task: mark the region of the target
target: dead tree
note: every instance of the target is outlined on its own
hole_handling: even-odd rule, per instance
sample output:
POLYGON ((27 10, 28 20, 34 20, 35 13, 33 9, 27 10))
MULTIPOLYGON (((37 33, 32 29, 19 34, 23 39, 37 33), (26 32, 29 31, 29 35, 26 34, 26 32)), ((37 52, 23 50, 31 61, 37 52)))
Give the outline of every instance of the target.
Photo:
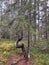
POLYGON ((19 38, 18 36, 18 39, 16 41, 16 48, 21 48, 24 53, 25 48, 24 50, 24 46, 23 42, 20 46, 19 42, 23 39, 23 32, 21 30, 21 34, 19 38))
POLYGON ((21 44, 18 43, 23 39, 23 32, 24 31, 20 30, 21 32, 16 41, 16 48, 21 48, 22 52, 25 58, 26 54, 25 56, 26 53, 25 48, 23 43, 21 44))

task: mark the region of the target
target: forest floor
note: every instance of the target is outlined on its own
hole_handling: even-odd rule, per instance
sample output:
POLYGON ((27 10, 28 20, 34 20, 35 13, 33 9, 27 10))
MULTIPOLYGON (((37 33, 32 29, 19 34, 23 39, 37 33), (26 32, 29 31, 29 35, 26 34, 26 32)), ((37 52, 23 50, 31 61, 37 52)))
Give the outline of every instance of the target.
POLYGON ((15 48, 15 41, 11 41, 11 40, 0 40, 0 65, 16 65, 16 63, 17 63, 17 65, 27 65, 28 64, 28 65, 49 65, 49 53, 46 53, 45 51, 42 51, 39 48, 36 48, 36 47, 32 47, 31 52, 30 52, 32 56, 31 57, 29 60, 25 59, 21 53, 22 53, 21 49, 17 49, 15 48), (15 63, 13 64, 13 63, 15 63), (17 62, 18 62, 18 63, 17 62))
POLYGON ((12 55, 8 60, 6 64, 7 65, 33 65, 33 60, 27 59, 24 58, 24 56, 19 54, 20 55, 12 55))

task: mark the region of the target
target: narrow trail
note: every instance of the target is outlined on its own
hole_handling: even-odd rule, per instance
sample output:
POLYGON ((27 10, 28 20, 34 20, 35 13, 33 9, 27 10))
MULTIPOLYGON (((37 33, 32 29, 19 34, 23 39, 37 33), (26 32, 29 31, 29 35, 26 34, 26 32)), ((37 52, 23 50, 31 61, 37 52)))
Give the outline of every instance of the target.
POLYGON ((23 55, 14 55, 10 57, 7 62, 6 65, 32 65, 33 63, 33 61, 28 60, 23 57, 23 55))

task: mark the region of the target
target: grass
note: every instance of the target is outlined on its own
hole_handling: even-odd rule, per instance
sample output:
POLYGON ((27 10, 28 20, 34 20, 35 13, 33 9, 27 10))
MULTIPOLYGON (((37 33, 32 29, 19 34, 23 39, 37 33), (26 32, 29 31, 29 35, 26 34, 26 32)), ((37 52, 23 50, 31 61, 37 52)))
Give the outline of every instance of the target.
POLYGON ((11 55, 15 54, 19 54, 21 51, 20 50, 16 50, 15 43, 15 41, 7 40, 0 40, 0 65, 5 65, 7 60, 11 55))
MULTIPOLYGON (((9 57, 13 54, 20 54, 21 53, 21 49, 16 49, 15 46, 15 41, 11 40, 0 40, 0 65, 6 65, 6 62, 9 57)), ((34 59, 34 65, 49 65, 49 53, 45 53, 45 51, 43 54, 42 50, 41 52, 39 48, 34 47, 32 48, 30 53, 33 55, 34 59)), ((26 42, 25 41, 25 43, 26 43, 26 42)))
POLYGON ((33 47, 31 51, 31 53, 34 57, 34 59, 35 65, 49 65, 49 53, 44 53, 41 51, 38 50, 40 49, 33 47))

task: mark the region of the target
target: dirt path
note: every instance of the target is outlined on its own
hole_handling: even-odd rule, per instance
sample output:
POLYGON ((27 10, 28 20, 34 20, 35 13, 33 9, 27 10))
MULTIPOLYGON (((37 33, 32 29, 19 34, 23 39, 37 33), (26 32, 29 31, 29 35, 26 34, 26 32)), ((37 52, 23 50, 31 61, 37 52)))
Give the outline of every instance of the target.
POLYGON ((10 57, 7 62, 6 65, 32 65, 33 61, 28 60, 23 57, 23 55, 14 55, 10 57))

